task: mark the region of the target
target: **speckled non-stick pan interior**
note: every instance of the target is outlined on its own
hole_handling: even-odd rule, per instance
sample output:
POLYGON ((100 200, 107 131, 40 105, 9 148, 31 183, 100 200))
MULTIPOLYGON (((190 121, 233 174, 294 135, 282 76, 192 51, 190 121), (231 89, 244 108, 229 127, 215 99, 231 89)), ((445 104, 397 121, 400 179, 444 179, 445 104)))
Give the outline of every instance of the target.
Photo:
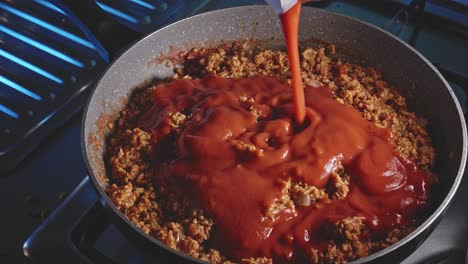
MULTIPOLYGON (((300 22, 300 40, 317 40, 337 44, 341 51, 347 50, 353 57, 382 70, 386 80, 401 88, 404 94, 411 95, 408 99, 411 110, 428 119, 430 132, 437 150, 437 170, 440 174, 441 183, 438 189, 437 205, 431 217, 409 236, 391 247, 362 260, 368 260, 376 257, 402 245, 428 227, 446 208, 460 182, 466 158, 466 131, 464 119, 453 92, 445 80, 428 61, 410 47, 388 34, 377 28, 350 18, 314 8, 304 7, 300 22)), ((85 112, 82 136, 84 154, 90 170, 90 175, 104 199, 116 214, 123 218, 125 217, 113 206, 103 190, 106 185, 106 173, 103 159, 104 153, 105 136, 108 132, 107 123, 115 119, 135 87, 151 79, 171 76, 173 71, 162 63, 158 63, 155 58, 189 48, 212 45, 226 41, 255 38, 261 41, 262 45, 277 44, 282 37, 278 20, 270 8, 266 6, 251 6, 214 11, 186 19, 166 27, 149 35, 137 43, 119 57, 108 69, 97 84, 85 112)), ((135 229, 150 240, 155 240, 135 229)))

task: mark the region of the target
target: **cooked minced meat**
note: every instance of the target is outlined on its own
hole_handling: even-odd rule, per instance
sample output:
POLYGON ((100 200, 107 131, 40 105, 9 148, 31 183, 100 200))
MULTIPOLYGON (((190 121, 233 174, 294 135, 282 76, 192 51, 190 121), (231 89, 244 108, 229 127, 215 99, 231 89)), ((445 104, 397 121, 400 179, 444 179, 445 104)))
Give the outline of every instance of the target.
MULTIPOLYGON (((110 197, 116 205, 132 222, 146 233, 164 242, 170 247, 188 254, 194 257, 214 263, 232 263, 216 247, 210 244, 210 237, 216 229, 216 224, 202 208, 194 208, 185 197, 166 188, 155 184, 152 177, 152 169, 151 156, 154 150, 151 141, 151 132, 136 126, 138 118, 152 107, 151 99, 154 86, 136 90, 126 108, 122 110, 108 141, 107 152, 111 183, 107 190, 110 197)), ((407 110, 405 98, 400 95, 395 87, 384 81, 381 73, 374 68, 354 64, 334 58, 336 48, 332 45, 327 47, 313 48, 306 48, 301 51, 301 65, 303 82, 309 86, 329 85, 337 102, 355 107, 363 117, 377 126, 390 129, 393 135, 393 142, 399 152, 413 161, 428 172, 433 166, 435 153, 428 134, 421 119, 407 110)), ((213 48, 193 49, 184 54, 183 67, 176 69, 173 79, 196 78, 212 75, 229 78, 241 78, 261 75, 274 76, 285 82, 289 82, 289 72, 286 52, 279 50, 264 50, 253 48, 247 43, 236 42, 213 48)), ((343 219, 329 226, 330 244, 326 250, 309 249, 307 255, 310 263, 342 263, 366 256, 393 244, 413 230, 417 224, 396 229, 378 239, 368 235, 370 231, 363 220, 358 216, 343 219)), ((345 198, 350 190, 349 174, 343 169, 333 174, 326 188, 318 188, 300 182, 286 181, 282 184, 282 197, 269 207, 266 216, 273 219, 277 213, 285 208, 292 209, 303 206, 319 206, 333 200, 345 198)), ((188 113, 174 112, 169 114, 168 126, 176 131, 184 128, 184 124, 191 118, 188 113)), ((240 141, 232 143, 240 150, 255 155, 262 155, 262 151, 245 142, 240 141)), ((262 115, 261 110, 254 108, 254 99, 240 96, 238 101, 243 104, 258 118, 262 115)), ((240 263, 272 263, 271 259, 262 257, 241 260, 240 263)), ((436 180, 434 175, 430 173, 432 182, 436 180)))

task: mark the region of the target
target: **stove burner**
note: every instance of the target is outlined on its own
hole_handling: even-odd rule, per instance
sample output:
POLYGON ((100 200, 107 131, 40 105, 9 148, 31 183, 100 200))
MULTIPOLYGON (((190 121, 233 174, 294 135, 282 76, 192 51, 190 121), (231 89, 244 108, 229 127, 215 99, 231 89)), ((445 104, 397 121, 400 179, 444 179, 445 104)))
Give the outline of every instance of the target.
POLYGON ((95 191, 87 177, 79 185, 68 197, 28 239, 23 246, 23 253, 35 263, 154 263, 174 263, 168 257, 166 252, 149 252, 144 250, 123 234, 108 219, 95 191))
POLYGON ((34 2, 24 1, 0 2, 0 15, 3 19, 0 22, 0 94, 0 172, 13 168, 44 136, 57 127, 72 114, 77 111, 86 98, 88 87, 91 81, 101 72, 108 61, 107 57, 102 57, 97 51, 100 47, 88 39, 80 29, 77 21, 70 18, 68 14, 49 2, 35 0, 34 2))
POLYGON ((152 31, 156 28, 194 14, 209 2, 209 0, 194 1, 176 0, 129 0, 125 1, 105 0, 96 0, 95 3, 103 10, 117 19, 118 22, 136 31, 143 33, 147 33, 152 31))
POLYGON ((32 1, 14 0, 0 2, 0 79, 0 174, 15 167, 28 153, 34 149, 45 136, 58 127, 71 116, 80 110, 86 100, 95 79, 99 76, 111 59, 109 55, 114 55, 141 36, 163 25, 193 14, 206 4, 209 0, 186 1, 182 0, 131 0, 127 1, 93 0, 76 1, 72 0, 37 0, 32 1))

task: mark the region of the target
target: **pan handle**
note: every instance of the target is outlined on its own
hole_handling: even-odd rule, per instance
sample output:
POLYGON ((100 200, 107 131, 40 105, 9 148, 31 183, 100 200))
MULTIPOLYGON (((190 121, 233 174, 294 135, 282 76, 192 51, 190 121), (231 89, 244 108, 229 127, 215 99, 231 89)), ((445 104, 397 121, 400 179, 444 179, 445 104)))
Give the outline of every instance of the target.
POLYGON ((24 255, 31 259, 35 263, 114 263, 111 259, 101 254, 92 247, 94 241, 98 238, 108 225, 108 220, 97 194, 90 183, 87 176, 72 193, 67 198, 26 241, 23 246, 24 255), (91 227, 93 231, 87 230, 86 234, 80 231, 85 225, 87 229, 91 227))

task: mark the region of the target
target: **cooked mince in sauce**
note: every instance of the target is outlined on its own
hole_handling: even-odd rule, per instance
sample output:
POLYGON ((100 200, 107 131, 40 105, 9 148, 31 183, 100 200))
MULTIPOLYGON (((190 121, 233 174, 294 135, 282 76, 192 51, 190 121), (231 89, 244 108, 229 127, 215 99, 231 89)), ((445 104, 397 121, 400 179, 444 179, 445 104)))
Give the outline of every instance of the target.
POLYGON ((270 77, 260 77, 245 79, 228 79, 216 77, 209 77, 204 79, 178 80, 156 88, 153 95, 153 108, 140 118, 138 126, 152 133, 154 148, 153 162, 155 182, 175 192, 185 195, 197 206, 204 209, 216 224, 216 231, 213 241, 225 254, 235 260, 256 256, 264 256, 276 259, 301 259, 300 253, 311 247, 321 250, 330 238, 320 233, 326 225, 348 217, 357 216, 368 220, 374 236, 390 232, 396 225, 406 225, 420 208, 426 204, 426 174, 413 163, 397 154, 391 142, 391 132, 387 129, 377 127, 363 118, 357 110, 333 100, 328 87, 309 88, 305 91, 306 105, 306 118, 302 127, 297 127, 291 119, 294 114, 290 87, 270 77), (305 204, 281 210, 272 215, 265 213, 280 197, 287 181, 299 182, 318 188, 325 188, 332 174, 337 172, 341 166, 350 173, 350 190, 346 198, 313 206, 305 204), (169 137, 171 126, 167 112, 189 112, 189 117, 184 120, 183 129, 174 137, 169 137), (251 109, 257 109, 258 114, 251 113, 251 109))
POLYGON ((335 46, 302 49, 300 55, 305 104, 303 121, 299 123, 295 115, 294 94, 290 86, 287 56, 284 51, 252 49, 247 43, 232 43, 213 48, 189 50, 184 56, 184 68, 175 70, 174 80, 137 90, 117 121, 108 145, 109 163, 111 169, 109 195, 118 208, 141 229, 175 249, 213 263, 342 263, 366 256, 393 244, 413 230, 424 218, 425 209, 430 201, 430 188, 436 177, 430 173, 435 155, 422 119, 407 111, 405 99, 385 81, 377 70, 334 59, 335 46))

